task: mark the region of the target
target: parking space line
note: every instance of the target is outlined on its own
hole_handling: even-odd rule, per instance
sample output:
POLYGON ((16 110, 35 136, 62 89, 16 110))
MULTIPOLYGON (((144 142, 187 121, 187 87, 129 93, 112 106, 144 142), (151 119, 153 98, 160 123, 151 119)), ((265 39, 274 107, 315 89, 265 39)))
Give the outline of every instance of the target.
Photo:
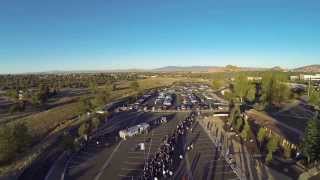
POLYGON ((114 155, 117 150, 118 152, 118 150, 120 146, 123 141, 120 141, 116 147, 112 152, 111 154, 107 160, 103 165, 99 172, 95 177, 94 180, 99 180, 104 170, 109 164, 114 155))
POLYGON ((139 165, 143 163, 144 162, 139 162, 141 163, 134 161, 136 162, 133 162, 125 161, 124 164, 135 165, 139 165))
POLYGON ((133 159, 141 159, 141 157, 133 156, 129 156, 126 158, 133 159))
POLYGON ((142 169, 140 168, 121 168, 121 170, 128 171, 142 171, 142 169))
POLYGON ((146 154, 143 152, 129 152, 127 153, 134 154, 146 154))
POLYGON ((232 171, 225 171, 221 172, 217 172, 213 173, 216 175, 227 174, 234 174, 234 172, 232 171))
POLYGON ((228 164, 225 164, 221 165, 216 165, 208 167, 208 169, 212 169, 217 168, 226 167, 231 169, 229 165, 228 164))
POLYGON ((126 175, 118 174, 119 177, 128 178, 138 178, 140 176, 130 176, 126 175))

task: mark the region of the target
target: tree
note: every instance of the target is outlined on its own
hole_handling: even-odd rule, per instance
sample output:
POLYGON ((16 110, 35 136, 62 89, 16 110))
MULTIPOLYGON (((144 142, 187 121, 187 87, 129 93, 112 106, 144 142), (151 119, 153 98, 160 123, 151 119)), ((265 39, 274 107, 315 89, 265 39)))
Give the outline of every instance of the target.
POLYGON ((15 142, 14 137, 12 132, 12 128, 11 128, 6 125, 2 125, 2 126, 0 129, 0 164, 2 164, 6 163, 12 159, 13 159, 16 153, 17 149, 17 145, 14 143, 12 142, 15 142))
POLYGON ((92 94, 95 94, 97 91, 97 85, 95 81, 91 81, 89 85, 89 88, 92 94))
POLYGON ((17 152, 23 152, 31 143, 31 136, 29 132, 29 130, 25 123, 16 123, 13 128, 13 135, 15 140, 14 144, 15 143, 17 148, 17 152))
POLYGON ((105 105, 110 99, 111 95, 110 93, 111 89, 107 86, 103 89, 98 91, 97 92, 94 99, 93 99, 92 103, 94 106, 95 107, 99 107, 105 105))
POLYGON ((18 94, 17 90, 8 90, 6 94, 6 96, 8 96, 9 97, 15 101, 18 99, 18 94))
POLYGON ((41 102, 38 95, 36 94, 37 95, 32 95, 31 98, 31 104, 35 107, 39 106, 41 103, 41 102))
POLYGON ((318 114, 316 114, 316 116, 308 121, 304 136, 302 143, 302 151, 303 155, 307 158, 307 162, 309 163, 313 163, 319 161, 320 159, 320 125, 318 117, 318 114))
POLYGON ((221 88, 223 84, 221 81, 222 80, 216 79, 215 78, 212 82, 212 88, 216 90, 217 90, 221 88))
POLYGON ((251 128, 249 123, 246 119, 241 133, 242 138, 246 140, 250 139, 252 135, 251 128))
POLYGON ((262 144, 264 141, 266 137, 266 130, 262 127, 260 127, 257 135, 257 139, 260 145, 261 148, 262 144))
POLYGON ((253 102, 255 100, 256 96, 256 85, 255 84, 251 84, 250 83, 249 88, 246 95, 246 99, 249 101, 253 102))
POLYGON ((78 129, 78 134, 81 138, 82 137, 89 134, 90 130, 90 125, 87 123, 83 123, 83 125, 82 123, 78 129))
POLYGON ((278 103, 278 104, 288 99, 291 93, 289 88, 285 83, 286 81, 284 77, 280 74, 274 73, 275 72, 270 72, 265 75, 264 76, 262 80, 262 99, 263 103, 265 103, 269 106, 273 105, 273 103, 278 103))
POLYGON ((320 107, 320 92, 316 91, 316 90, 314 87, 310 92, 309 103, 318 108, 320 107))
POLYGON ((244 124, 244 121, 241 115, 240 108, 239 106, 236 106, 232 109, 231 110, 229 119, 229 123, 231 123, 231 125, 237 129, 237 131, 241 132, 244 124))
POLYGON ((249 81, 248 81, 246 76, 243 74, 238 75, 235 79, 234 90, 236 95, 240 98, 240 102, 242 103, 247 94, 250 87, 249 81))
POLYGON ((118 84, 114 83, 112 85, 112 91, 116 91, 117 89, 117 85, 118 84))
POLYGON ((3 125, 0 129, 0 164, 5 163, 13 159, 16 154, 25 151, 28 146, 30 145, 31 141, 31 136, 29 133, 27 126, 23 123, 16 123, 16 124, 8 126, 9 125, 3 125))
POLYGON ((272 135, 267 144, 267 148, 268 152, 266 159, 266 163, 267 161, 268 163, 272 161, 273 157, 273 153, 279 148, 279 140, 277 136, 273 135, 272 135))
POLYGON ((19 106, 16 102, 15 104, 12 104, 9 109, 9 113, 12 114, 19 111, 19 106))
POLYGON ((94 129, 96 129, 100 126, 101 122, 101 120, 99 118, 95 117, 93 119, 92 117, 91 124, 94 129))
POLYGON ((62 137, 62 147, 66 150, 73 150, 75 146, 74 139, 69 133, 65 132, 62 137))
POLYGON ((133 89, 135 91, 139 91, 140 86, 138 82, 137 81, 133 81, 133 83, 132 81, 130 85, 131 89, 133 89))
POLYGON ((78 110, 80 114, 81 112, 81 114, 89 112, 92 108, 92 105, 89 99, 84 97, 81 97, 80 100, 78 110))

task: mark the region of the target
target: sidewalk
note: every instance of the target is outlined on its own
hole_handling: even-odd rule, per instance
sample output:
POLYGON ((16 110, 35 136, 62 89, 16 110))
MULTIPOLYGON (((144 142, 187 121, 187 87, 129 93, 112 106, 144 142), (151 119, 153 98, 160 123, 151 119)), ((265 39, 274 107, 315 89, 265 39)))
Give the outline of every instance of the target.
POLYGON ((222 149, 225 153, 225 155, 229 154, 233 154, 232 157, 234 159, 235 163, 232 168, 239 178, 240 179, 246 179, 253 180, 257 179, 253 172, 257 170, 253 169, 252 170, 251 158, 250 160, 249 154, 246 147, 242 145, 236 141, 232 140, 233 139, 229 137, 234 134, 232 133, 225 132, 223 128, 224 124, 219 118, 207 117, 209 118, 203 119, 200 123, 209 135, 210 137, 214 142, 218 140, 222 143, 222 149), (213 123, 208 129, 207 127, 208 122, 212 122, 213 123))

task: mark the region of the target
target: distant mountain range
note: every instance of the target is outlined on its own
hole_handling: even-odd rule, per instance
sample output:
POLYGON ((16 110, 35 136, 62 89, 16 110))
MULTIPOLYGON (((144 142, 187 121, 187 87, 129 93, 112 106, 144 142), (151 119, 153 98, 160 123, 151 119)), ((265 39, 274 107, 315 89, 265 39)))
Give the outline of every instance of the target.
POLYGON ((298 72, 313 72, 320 73, 320 65, 307 65, 309 66, 305 66, 293 69, 293 71, 298 72))
POLYGON ((268 70, 275 71, 282 71, 303 72, 307 72, 320 73, 320 65, 310 65, 297 68, 293 69, 286 69, 279 66, 276 66, 271 68, 267 68, 247 67, 241 67, 230 65, 228 65, 224 67, 218 66, 170 66, 154 69, 151 71, 158 72, 228 72, 247 71, 264 71, 268 70))
MULTIPOLYGON (((82 73, 90 73, 123 72, 202 72, 206 73, 215 72, 228 72, 249 71, 264 71, 268 70, 277 71, 286 71, 297 72, 312 73, 310 72, 316 73, 320 73, 320 65, 310 65, 292 69, 285 69, 278 66, 277 66, 270 68, 245 67, 240 67, 232 65, 228 65, 223 67, 221 66, 168 66, 159 68, 151 69, 124 69, 90 70, 83 70, 61 71, 50 71, 35 73, 38 74, 61 74, 82 73)), ((36 74, 34 73, 22 73, 25 74, 36 74)))

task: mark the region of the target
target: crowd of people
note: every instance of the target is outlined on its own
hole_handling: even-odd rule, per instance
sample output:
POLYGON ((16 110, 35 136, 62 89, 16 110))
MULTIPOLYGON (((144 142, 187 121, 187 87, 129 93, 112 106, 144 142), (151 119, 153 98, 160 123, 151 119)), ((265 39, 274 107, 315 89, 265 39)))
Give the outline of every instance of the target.
MULTIPOLYGON (((195 120, 196 113, 191 113, 186 119, 180 122, 175 130, 172 135, 163 137, 163 142, 160 146, 158 150, 153 157, 149 158, 146 162, 144 166, 143 172, 142 179, 149 180, 157 180, 163 178, 167 178, 173 176, 175 167, 179 160, 183 159, 184 149, 178 150, 178 145, 179 145, 178 141, 180 137, 185 136, 188 130, 192 131, 192 125, 195 120)), ((193 148, 193 144, 188 145, 187 149, 190 150, 193 148)))

